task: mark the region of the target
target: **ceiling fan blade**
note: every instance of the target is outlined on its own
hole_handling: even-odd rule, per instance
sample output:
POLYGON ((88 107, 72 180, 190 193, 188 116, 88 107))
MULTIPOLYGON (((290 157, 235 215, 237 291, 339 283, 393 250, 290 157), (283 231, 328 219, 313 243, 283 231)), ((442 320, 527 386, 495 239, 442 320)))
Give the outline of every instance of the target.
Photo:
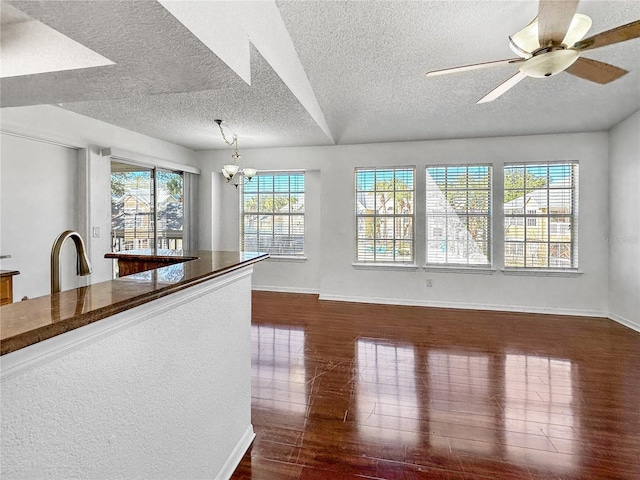
POLYGON ((510 64, 523 62, 525 60, 522 58, 515 58, 511 59, 508 59, 462 66, 439 70, 431 71, 426 73, 426 77, 431 77, 448 74, 474 70, 510 64))
POLYGON ((505 93, 514 86, 527 76, 523 73, 519 71, 513 75, 490 92, 478 101, 477 104, 489 102, 494 100, 505 93))
POLYGON ((619 78, 628 73, 627 71, 618 67, 602 62, 591 59, 581 57, 574 63, 564 71, 581 78, 600 84, 606 84, 619 78))
POLYGON ((573 47, 575 50, 583 51, 602 47, 640 37, 640 19, 595 35, 577 42, 573 47))
POLYGON ((538 23, 538 28, 539 42, 542 47, 547 46, 550 42, 557 46, 561 44, 570 26, 580 0, 540 0, 539 6, 538 23))

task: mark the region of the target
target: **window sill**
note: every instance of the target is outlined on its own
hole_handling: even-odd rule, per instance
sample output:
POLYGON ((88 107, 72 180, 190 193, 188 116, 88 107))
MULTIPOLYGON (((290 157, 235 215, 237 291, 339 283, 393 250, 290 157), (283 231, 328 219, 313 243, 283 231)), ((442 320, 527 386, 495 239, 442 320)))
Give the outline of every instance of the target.
POLYGON ((523 276, 557 277, 577 277, 583 275, 584 272, 574 269, 570 269, 564 270, 556 269, 512 268, 505 268, 501 270, 504 275, 523 276))
POLYGON ((415 270, 419 267, 414 263, 376 263, 372 262, 368 263, 353 262, 352 266, 357 269, 370 270, 415 270))
POLYGON ((300 263, 308 261, 308 257, 304 255, 277 255, 271 254, 267 261, 286 262, 294 262, 292 263, 300 262, 300 263))
POLYGON ((486 266, 487 267, 474 267, 470 266, 468 267, 462 266, 426 265, 422 267, 426 270, 425 271, 441 273, 453 273, 472 274, 476 274, 491 275, 496 273, 498 269, 486 266))

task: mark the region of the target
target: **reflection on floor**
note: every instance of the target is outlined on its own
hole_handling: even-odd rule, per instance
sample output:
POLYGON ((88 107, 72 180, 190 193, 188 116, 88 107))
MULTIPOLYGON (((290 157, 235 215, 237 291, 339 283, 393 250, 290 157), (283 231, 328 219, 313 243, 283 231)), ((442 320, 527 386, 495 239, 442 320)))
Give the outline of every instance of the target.
POLYGON ((640 479, 640 334, 608 320, 599 319, 356 304, 318 301, 315 296, 253 292, 252 420, 257 437, 234 474, 233 479, 427 479, 580 479, 640 479))
POLYGON ((357 355, 356 368, 357 376, 355 380, 356 389, 355 396, 356 406, 355 411, 358 433, 361 438, 367 441, 409 445, 415 445, 419 442, 420 421, 416 381, 414 349, 412 345, 397 345, 383 340, 365 339, 358 339, 356 345, 357 355))
POLYGON ((303 328, 282 328, 266 325, 253 325, 252 330, 252 404, 254 408, 276 411, 293 414, 305 414, 307 401, 305 370, 304 333, 303 328))

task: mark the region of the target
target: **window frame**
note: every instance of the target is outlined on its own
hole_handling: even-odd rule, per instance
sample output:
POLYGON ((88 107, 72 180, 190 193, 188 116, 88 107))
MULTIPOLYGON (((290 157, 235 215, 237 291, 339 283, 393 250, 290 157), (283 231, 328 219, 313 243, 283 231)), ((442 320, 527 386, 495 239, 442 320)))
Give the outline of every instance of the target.
POLYGON ((579 271, 578 241, 579 225, 579 160, 562 160, 557 161, 511 162, 503 164, 503 242, 504 272, 561 272, 574 273, 579 271), (531 209, 523 207, 518 209, 518 213, 507 213, 506 205, 510 202, 504 202, 506 191, 524 191, 524 197, 535 190, 544 190, 546 194, 547 213, 531 213, 531 209), (551 213, 551 192, 555 190, 569 190, 571 194, 570 206, 571 212, 551 213), (527 192, 526 178, 527 169, 546 168, 547 183, 545 187, 532 190, 527 192), (546 245, 546 251, 547 265, 527 265, 527 245, 546 245), (565 266, 556 264, 552 265, 551 258, 552 245, 557 244, 569 245, 570 256, 569 265, 565 266), (570 241, 552 240, 552 223, 556 228, 556 235, 558 230, 557 225, 552 219, 569 217, 570 241), (507 170, 521 167, 525 172, 522 189, 518 188, 504 188, 507 170), (569 185, 552 186, 550 168, 566 166, 570 169, 569 180, 569 185), (507 265, 507 248, 516 244, 521 244, 524 254, 522 258, 524 265, 507 265), (527 228, 538 228, 543 224, 546 229, 546 240, 532 240, 528 238, 527 228), (508 224, 521 226, 523 230, 521 241, 508 238, 506 228, 508 224), (514 223, 514 219, 521 219, 521 223, 514 223))
MULTIPOLYGON (((490 163, 450 163, 442 164, 426 165, 424 174, 425 182, 424 200, 425 204, 425 239, 424 243, 425 253, 425 268, 429 269, 433 268, 447 270, 474 269, 476 270, 493 269, 493 256, 494 240, 493 229, 494 215, 493 202, 495 177, 493 171, 494 165, 490 163), (486 218, 486 262, 471 262, 469 255, 466 262, 429 262, 429 242, 433 241, 429 235, 429 211, 428 198, 429 192, 435 190, 429 189, 427 179, 430 170, 435 168, 450 169, 464 169, 468 180, 469 169, 476 168, 487 168, 488 174, 487 188, 470 188, 467 180, 466 188, 452 189, 451 191, 465 192, 468 198, 468 192, 486 191, 487 197, 487 214, 470 213, 468 201, 466 205, 466 213, 462 216, 467 219, 474 217, 481 217, 486 218)), ((446 223, 449 216, 448 212, 431 214, 432 217, 444 217, 446 223)), ((445 228, 443 241, 447 243, 451 241, 445 228)), ((467 229, 467 244, 471 235, 467 229)), ((448 185, 444 192, 445 196, 449 191, 448 185)), ((460 214, 454 213, 458 219, 460 214)), ((445 178, 449 173, 445 171, 445 178)), ((442 193, 442 188, 437 190, 442 193)))
POLYGON ((416 165, 406 165, 404 166, 389 166, 355 167, 354 172, 354 242, 354 256, 353 267, 416 267, 416 216, 415 211, 416 189, 416 165), (395 192, 412 192, 412 210, 410 214, 386 214, 381 214, 376 211, 372 214, 358 214, 358 193, 371 192, 371 190, 358 190, 358 172, 372 171, 374 175, 374 203, 377 204, 376 196, 377 192, 394 192, 394 211, 395 209, 395 192), (394 229, 394 239, 376 239, 374 233, 373 238, 359 237, 358 222, 359 218, 371 218, 375 224, 377 218, 393 219, 394 229), (394 181, 397 171, 411 171, 412 181, 411 189, 397 190, 394 185, 394 190, 376 190, 376 177, 378 172, 392 171, 394 181), (411 218, 411 233, 410 238, 396 238, 395 233, 396 219, 411 218), (377 253, 375 245, 377 240, 388 242, 393 242, 393 259, 384 258, 380 260, 376 259, 377 253), (358 257, 360 240, 373 240, 373 260, 358 257), (411 242, 411 259, 396 259, 396 242, 411 242))
POLYGON ((248 192, 251 194, 255 194, 257 199, 257 210, 244 212, 246 186, 249 182, 241 182, 239 190, 239 247, 240 251, 244 251, 245 241, 245 216, 254 215, 258 216, 255 234, 256 242, 256 248, 260 251, 260 238, 265 236, 273 239, 276 235, 275 228, 275 216, 289 216, 288 226, 289 232, 286 236, 290 239, 292 238, 291 227, 291 217, 298 216, 303 218, 302 227, 302 251, 298 252, 281 252, 273 251, 271 248, 266 251, 272 259, 284 259, 303 260, 307 258, 305 252, 306 240, 306 170, 286 169, 288 170, 261 170, 252 178, 251 182, 257 182, 256 192, 248 192), (259 185, 259 177, 271 176, 275 178, 278 175, 287 175, 289 187, 286 192, 276 192, 275 185, 272 191, 264 191, 263 193, 275 196, 277 194, 288 195, 290 199, 292 194, 302 194, 304 197, 303 210, 295 213, 291 211, 291 204, 288 213, 278 212, 260 212, 260 197, 261 193, 259 185), (261 215, 268 215, 273 217, 272 224, 273 228, 271 234, 260 234, 260 229, 259 224, 261 215), (302 190, 296 190, 292 191, 291 184, 291 175, 302 175, 302 190))

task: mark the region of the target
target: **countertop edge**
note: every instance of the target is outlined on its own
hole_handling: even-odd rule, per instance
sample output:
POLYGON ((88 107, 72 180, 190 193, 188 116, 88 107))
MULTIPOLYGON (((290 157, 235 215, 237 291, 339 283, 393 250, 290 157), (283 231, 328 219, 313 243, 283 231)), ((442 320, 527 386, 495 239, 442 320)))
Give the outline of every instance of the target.
POLYGON ((129 253, 123 252, 119 253, 106 253, 103 258, 114 259, 141 260, 163 262, 163 261, 174 262, 183 262, 197 259, 197 256, 191 256, 187 255, 183 256, 156 254, 129 253))
MULTIPOLYGON (((88 312, 77 314, 72 318, 62 321, 41 326, 35 329, 16 334, 0 341, 0 356, 7 354, 37 343, 115 315, 166 296, 249 266, 268 258, 269 254, 264 254, 230 265, 224 268, 177 283, 159 287, 155 290, 132 297, 125 300, 92 310, 88 312)), ((123 282, 134 282, 139 281, 129 275, 109 281, 118 283, 123 282)), ((158 271, 169 267, 158 267, 158 271)), ((91 286, 75 289, 79 291, 91 286)))

